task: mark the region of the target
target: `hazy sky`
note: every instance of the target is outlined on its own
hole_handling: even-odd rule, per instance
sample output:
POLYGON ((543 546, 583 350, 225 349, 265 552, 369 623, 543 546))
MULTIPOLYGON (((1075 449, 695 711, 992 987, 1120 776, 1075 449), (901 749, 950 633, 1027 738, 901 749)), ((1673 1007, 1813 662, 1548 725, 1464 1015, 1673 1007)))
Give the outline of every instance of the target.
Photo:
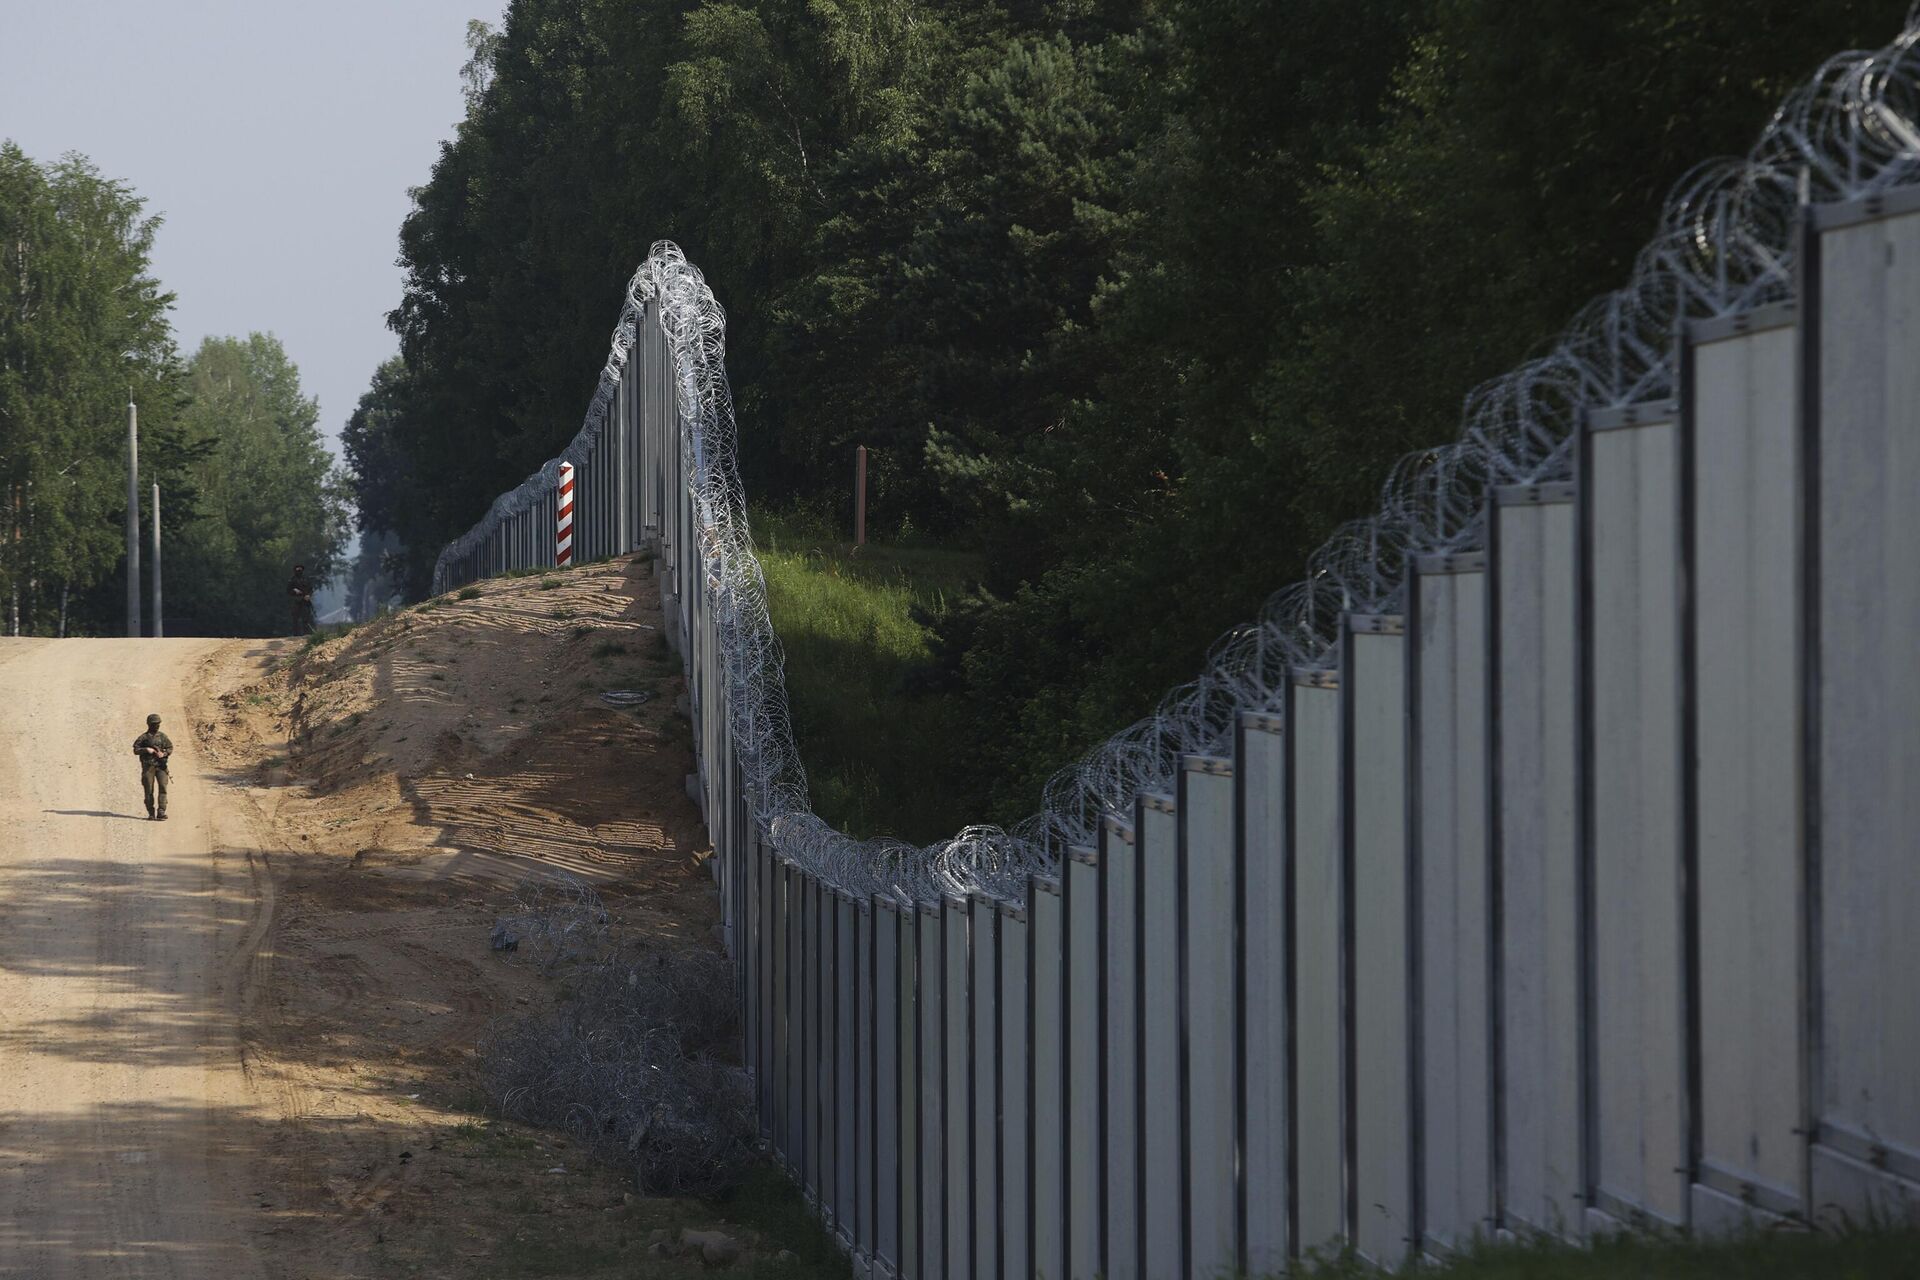
POLYGON ((184 354, 205 336, 270 331, 279 336, 320 405, 322 429, 335 437, 378 363, 398 348, 383 319, 398 300, 397 231, 409 207, 407 189, 425 182, 439 147, 463 113, 460 79, 467 19, 499 20, 500 0, 0 0, 0 132, 43 163, 71 150, 88 155, 106 175, 129 182, 164 219, 154 257, 156 275, 178 297, 173 323, 184 354))

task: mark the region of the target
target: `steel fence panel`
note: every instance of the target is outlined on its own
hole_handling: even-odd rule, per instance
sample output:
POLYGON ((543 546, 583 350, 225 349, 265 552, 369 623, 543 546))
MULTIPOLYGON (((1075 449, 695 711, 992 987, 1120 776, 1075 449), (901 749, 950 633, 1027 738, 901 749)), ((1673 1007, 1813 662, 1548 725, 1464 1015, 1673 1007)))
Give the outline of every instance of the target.
POLYGON ((1349 1169, 1347 1159, 1345 923, 1347 914, 1340 822, 1341 766, 1341 716, 1337 674, 1319 671, 1297 675, 1289 700, 1293 811, 1290 854, 1295 880, 1294 952, 1296 1101, 1295 1141, 1297 1248, 1302 1255, 1341 1247, 1347 1242, 1349 1169))
MULTIPOLYGON (((1179 822, 1174 797, 1151 792, 1139 798, 1136 809, 1134 966, 1136 971, 1138 1069, 1136 1134, 1139 1146, 1136 1274, 1145 1277, 1182 1275, 1181 1107, 1179 897, 1179 822)), ((1117 1274, 1129 1274, 1124 1263, 1114 1267, 1117 1274)))
POLYGON ((1235 778, 1239 806, 1240 900, 1244 917, 1239 958, 1244 1039, 1239 1135, 1243 1175, 1237 1211, 1246 1243, 1240 1269, 1251 1275, 1276 1274, 1288 1264, 1292 1193, 1289 1180, 1290 1099, 1294 1073, 1289 1019, 1291 1010, 1292 873, 1289 859, 1284 720, 1280 715, 1251 713, 1241 716, 1235 778))
POLYGON ((1073 1280, 1093 1280, 1103 1274, 1103 1209, 1106 1178, 1103 1150, 1107 1052, 1102 1034, 1105 994, 1101 962, 1102 881, 1110 869, 1102 866, 1100 850, 1071 849, 1064 868, 1064 940, 1066 1056, 1066 1274, 1073 1280))
POLYGON ((876 1042, 880 1033, 882 1001, 876 997, 877 965, 876 914, 871 897, 855 901, 856 998, 854 1018, 857 1038, 855 1076, 855 1245, 858 1256, 871 1260, 877 1253, 877 1192, 880 1132, 878 1128, 878 1058, 876 1042))
POLYGON ((898 905, 890 898, 877 896, 872 900, 873 956, 872 1125, 874 1136, 872 1253, 880 1267, 898 1274, 902 1269, 901 1233, 902 1185, 905 1159, 910 1158, 909 1140, 902 1124, 902 1006, 901 923, 898 905))
POLYGON ((856 1071, 862 1037, 858 1017, 858 907, 847 895, 835 894, 832 899, 836 933, 834 964, 836 997, 834 1018, 836 1054, 833 1099, 833 1129, 836 1135, 834 1193, 835 1219, 849 1250, 853 1249, 860 1220, 857 1209, 859 1163, 856 1156, 858 1133, 859 1094, 856 1071))
POLYGON ((1236 779, 1232 759, 1189 755, 1182 760, 1176 806, 1179 817, 1178 874, 1181 1089, 1182 1195, 1186 1204, 1182 1272, 1195 1280, 1230 1274, 1239 1268, 1236 1160, 1236 1119, 1244 1046, 1238 1033, 1236 968, 1241 949, 1236 838, 1236 779))
POLYGON ((998 903, 996 974, 997 980, 998 1053, 996 1133, 998 1137, 997 1275, 1003 1280, 1022 1280, 1031 1275, 1031 1235, 1033 1216, 1031 1085, 1035 1066, 1030 950, 1033 908, 998 903))
POLYGON ((1414 752, 1417 918, 1420 1025, 1416 1061, 1421 1102, 1421 1238, 1429 1252, 1455 1249, 1493 1231, 1491 956, 1487 703, 1489 651, 1484 557, 1476 555, 1458 562, 1444 556, 1422 566, 1413 582, 1414 752))
POLYGON ((1135 934, 1137 938, 1135 996, 1139 1002, 1139 1087, 1137 1091, 1137 1139, 1139 1143, 1139 1200, 1132 1218, 1139 1233, 1139 1275, 1172 1276, 1183 1273, 1183 1185, 1181 1181, 1181 995, 1179 816, 1173 795, 1148 792, 1135 805, 1135 934))
POLYGON ((813 1052, 810 1059, 812 1109, 809 1142, 815 1157, 813 1190, 825 1225, 831 1231, 838 1228, 836 1216, 837 1161, 836 1088, 838 1065, 836 943, 833 890, 818 880, 814 881, 809 926, 817 942, 810 986, 812 1022, 809 1028, 813 1052))
POLYGON ((1801 495, 1793 311, 1776 308, 1770 326, 1694 345, 1684 366, 1693 492, 1689 580, 1693 585, 1693 767, 1699 984, 1694 1037, 1699 1053, 1698 1166, 1691 1215, 1696 1225, 1747 1220, 1745 1199, 1776 1212, 1805 1210, 1801 984, 1803 727, 1798 699, 1781 694, 1800 685, 1798 621, 1802 608, 1798 512, 1801 495))
POLYGON ((1346 943, 1350 976, 1348 1029, 1352 1238, 1361 1255, 1385 1266, 1398 1266, 1414 1242, 1413 1199, 1412 1031, 1407 794, 1407 654, 1402 617, 1354 615, 1348 619, 1342 681, 1344 736, 1343 779, 1350 805, 1342 820, 1352 932, 1346 943))
POLYGON ((900 1145, 898 1192, 898 1267, 901 1275, 916 1280, 921 1274, 922 1129, 924 1121, 921 1099, 919 976, 919 912, 914 906, 900 906, 899 910, 899 1002, 897 1035, 900 1145))
POLYGON ((920 903, 917 922, 918 1030, 917 1062, 919 1069, 918 1097, 920 1112, 918 1131, 921 1153, 919 1182, 919 1275, 922 1280, 939 1280, 947 1275, 947 1165, 945 1151, 948 1136, 946 1113, 945 1009, 947 1004, 946 967, 942 903, 920 903))
POLYGON ((1592 1131, 1594 1205, 1619 1219, 1642 1213, 1674 1225, 1685 1222, 1688 1155, 1686 1151, 1682 864, 1679 462, 1677 415, 1669 402, 1588 421, 1582 494, 1586 552, 1589 712, 1585 740, 1592 800, 1585 818, 1590 864, 1592 1131))
MULTIPOLYGON (((1920 808, 1920 667, 1913 657, 1920 626, 1920 578, 1913 552, 1920 543, 1920 460, 1913 443, 1920 438, 1920 320, 1920 215, 1910 213, 1846 225, 1844 216, 1824 217, 1812 296, 1816 306, 1818 393, 1812 443, 1817 452, 1814 583, 1817 825, 1816 1149, 1814 1203, 1920 1214, 1920 1008, 1913 999, 1890 999, 1886 983, 1920 971, 1920 877, 1913 872, 1920 808)), ((1871 209, 1830 212, 1864 217, 1871 209)))
POLYGON ((803 1022, 801 1079, 802 1083, 802 1182, 803 1191, 823 1212, 831 1206, 825 1175, 827 1155, 823 1142, 824 1121, 822 1067, 829 1058, 829 1043, 823 1033, 822 984, 830 935, 822 926, 822 887, 816 878, 805 876, 800 897, 802 950, 800 1011, 803 1022))
POLYGON ((970 1197, 970 1274, 983 1280, 999 1276, 1000 1240, 1001 1116, 999 1078, 1001 1061, 998 1000, 999 920, 993 900, 978 895, 968 901, 970 1026, 968 1060, 970 1197))
POLYGON ((946 1274, 957 1279, 973 1275, 973 1194, 971 1159, 973 1141, 971 1072, 973 1063, 971 1012, 971 938, 967 899, 945 898, 940 912, 944 1013, 941 1025, 941 1086, 943 1093, 945 1168, 942 1200, 945 1214, 946 1274))
POLYGON ((1031 1199, 1028 1227, 1030 1267, 1008 1275, 1030 1274, 1040 1280, 1067 1280, 1068 1197, 1067 1192, 1067 1036, 1072 1026, 1068 1009, 1063 886, 1059 878, 1035 876, 1030 881, 1029 900, 1032 926, 1029 966, 1031 1060, 1028 1097, 1031 1199))
POLYGON ((1502 1226, 1574 1237, 1584 1230, 1582 884, 1579 841, 1576 616, 1576 531, 1571 486, 1529 486, 1496 492, 1489 538, 1492 560, 1489 600, 1495 649, 1489 705, 1493 741, 1494 896, 1496 1071, 1496 1183, 1502 1226))
POLYGON ((797 947, 794 910, 791 899, 794 871, 776 856, 772 860, 773 899, 770 905, 773 930, 772 962, 774 1017, 771 1040, 774 1056, 774 1068, 771 1080, 775 1097, 773 1108, 774 1145, 787 1169, 797 1169, 798 1153, 796 1110, 798 1053, 794 1052, 794 1021, 792 1013, 797 947))
POLYGON ((776 1064, 781 1060, 772 1033, 777 1014, 774 1007, 776 938, 772 877, 774 862, 769 844, 756 832, 751 845, 754 862, 752 903, 755 925, 753 953, 755 991, 753 1017, 755 1046, 751 1058, 755 1075, 756 1107, 760 1134, 777 1145, 776 1108, 779 1091, 774 1087, 776 1064))
POLYGON ((1100 1010, 1099 1067, 1101 1083, 1100 1152, 1104 1183, 1101 1204, 1100 1273, 1104 1280, 1140 1280, 1140 1144, 1141 1050, 1139 1015, 1141 973, 1137 899, 1140 878, 1134 813, 1125 820, 1111 815, 1102 821, 1099 839, 1099 956, 1100 1010))

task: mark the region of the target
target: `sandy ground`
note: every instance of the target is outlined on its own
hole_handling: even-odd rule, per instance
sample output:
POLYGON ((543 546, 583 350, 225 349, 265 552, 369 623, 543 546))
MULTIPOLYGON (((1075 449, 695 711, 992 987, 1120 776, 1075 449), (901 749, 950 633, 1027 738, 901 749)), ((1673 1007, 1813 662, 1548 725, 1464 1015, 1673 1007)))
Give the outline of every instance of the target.
MULTIPOLYGON (((188 691, 215 646, 202 641, 0 641, 0 986, 0 1276, 258 1276, 243 1208, 248 1155, 236 1141, 252 1104, 240 1064, 238 1019, 252 955, 273 902, 249 858, 216 856, 227 836, 222 809, 189 802, 167 824, 146 821, 131 746, 150 710, 162 714, 171 737, 188 740, 188 691)), ((219 785, 214 768, 188 750, 174 767, 180 791, 201 796, 219 785)))
POLYGON ((572 1157, 565 1139, 488 1120, 475 1053, 491 1022, 550 1007, 565 994, 556 981, 490 951, 487 935, 522 879, 561 868, 595 882, 628 946, 712 945, 716 916, 701 827, 684 785, 691 764, 677 662, 663 647, 650 566, 634 560, 484 585, 472 599, 443 598, 310 650, 288 642, 0 641, 0 1184, 0 1275, 295 1277, 680 1274, 644 1251, 658 1229, 726 1224, 714 1207, 634 1196, 624 1173, 572 1157), (153 709, 177 744, 172 821, 144 821, 131 743, 153 709), (650 694, 637 709, 605 706, 598 695, 611 687, 650 694))

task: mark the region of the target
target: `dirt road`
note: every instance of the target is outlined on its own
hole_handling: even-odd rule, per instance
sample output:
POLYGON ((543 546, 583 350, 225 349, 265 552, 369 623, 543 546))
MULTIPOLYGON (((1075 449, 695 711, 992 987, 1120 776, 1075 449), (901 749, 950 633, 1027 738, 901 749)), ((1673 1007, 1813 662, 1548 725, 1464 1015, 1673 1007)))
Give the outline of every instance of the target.
POLYGON ((665 646, 651 564, 639 557, 541 578, 505 580, 409 609, 313 647, 290 641, 0 640, 0 1277, 217 1277, 221 1280, 463 1280, 536 1274, 606 1280, 638 1274, 693 1280, 702 1264, 650 1253, 660 1233, 717 1229, 751 1237, 765 1275, 844 1277, 826 1236, 789 1226, 806 1215, 777 1176, 735 1202, 742 1223, 715 1205, 636 1194, 631 1166, 594 1162, 575 1139, 492 1115, 481 1047, 493 1027, 558 1014, 567 979, 490 947, 494 923, 516 911, 520 881, 564 870, 596 884, 622 948, 713 946, 717 912, 699 817, 684 788, 692 765, 678 661, 665 646), (176 744, 171 821, 145 821, 131 743, 153 711, 176 744), (609 707, 597 695, 609 687, 649 694, 640 706, 609 707), (789 1243, 806 1261, 774 1264, 789 1243))
POLYGON ((250 858, 214 851, 239 846, 221 826, 239 821, 212 766, 195 752, 185 706, 197 669, 218 641, 0 640, 0 1277, 250 1277, 260 1274, 245 1222, 249 1105, 235 1014, 270 895, 249 871, 250 858), (132 745, 148 712, 160 713, 175 744, 173 817, 165 824, 145 820, 132 745))

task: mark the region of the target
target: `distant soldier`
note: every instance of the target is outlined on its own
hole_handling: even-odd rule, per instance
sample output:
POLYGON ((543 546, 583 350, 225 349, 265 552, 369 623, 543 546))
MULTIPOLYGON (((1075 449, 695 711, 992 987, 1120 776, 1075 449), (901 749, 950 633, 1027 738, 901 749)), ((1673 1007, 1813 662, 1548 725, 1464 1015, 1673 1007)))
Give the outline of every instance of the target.
POLYGON ((313 609, 313 589, 302 564, 295 564, 287 589, 290 599, 295 633, 308 635, 314 630, 315 624, 313 609))
POLYGON ((148 817, 153 820, 167 819, 168 763, 173 748, 169 737, 160 731, 161 717, 151 713, 146 720, 147 732, 135 740, 132 748, 142 765, 142 783, 148 817))

